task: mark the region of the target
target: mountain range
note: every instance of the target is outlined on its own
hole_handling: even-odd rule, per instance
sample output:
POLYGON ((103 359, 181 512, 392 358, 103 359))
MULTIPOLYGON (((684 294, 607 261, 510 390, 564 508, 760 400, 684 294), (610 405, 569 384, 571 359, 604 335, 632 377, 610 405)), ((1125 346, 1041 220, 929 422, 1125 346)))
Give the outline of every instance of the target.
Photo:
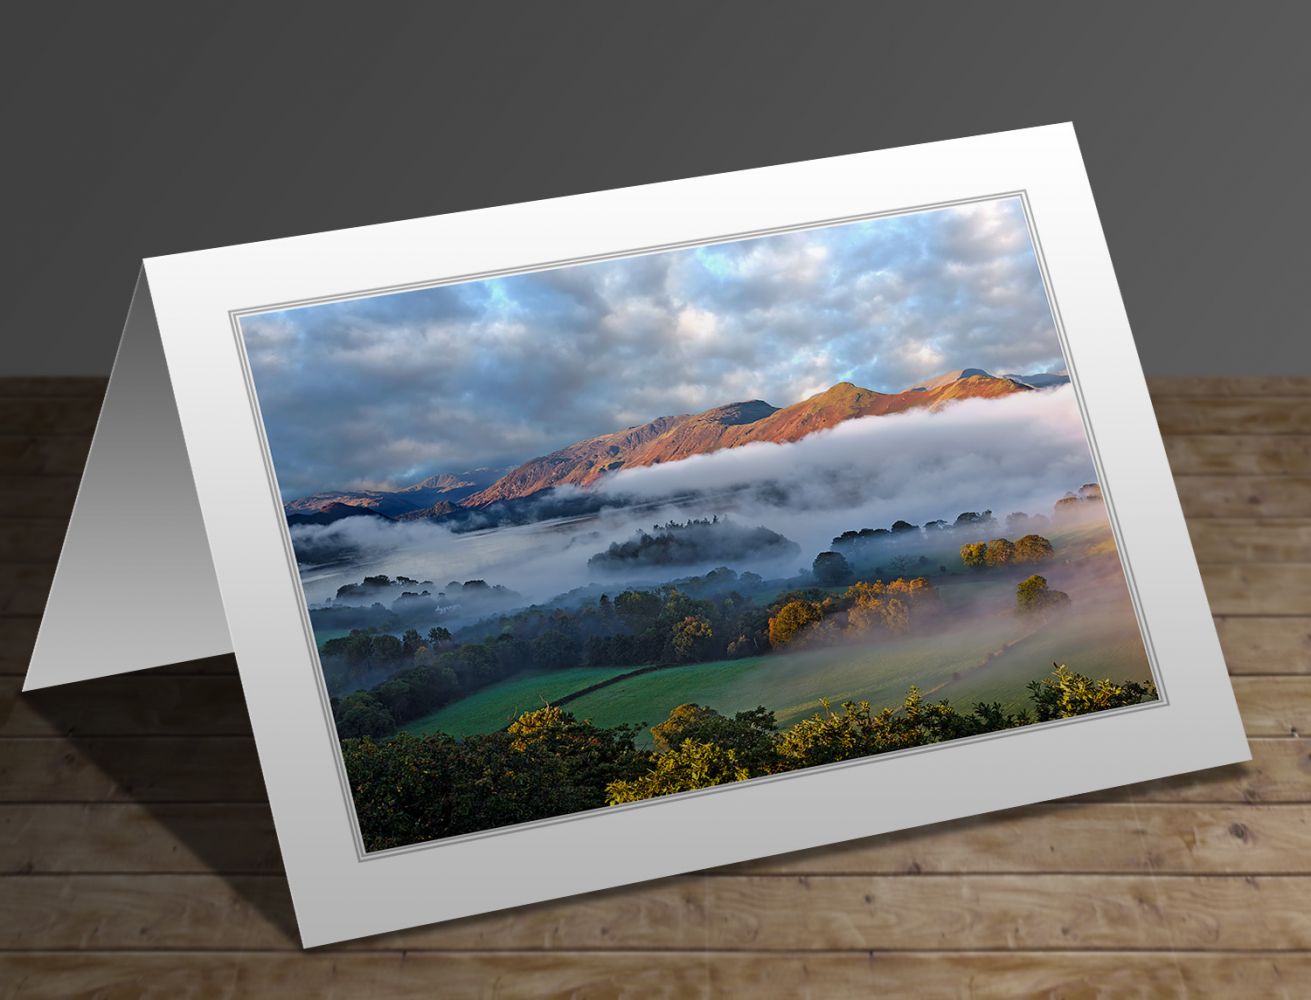
POLYGON ((287 503, 286 510, 290 523, 329 523, 342 517, 371 513, 394 519, 431 519, 527 497, 566 484, 586 489, 608 473, 675 461, 755 442, 789 443, 854 418, 893 414, 921 408, 935 410, 951 402, 966 399, 993 399, 1068 383, 1066 373, 994 376, 979 368, 963 368, 895 393, 876 392, 844 381, 795 404, 780 408, 758 399, 719 406, 699 413, 659 417, 647 423, 586 439, 527 462, 509 471, 482 469, 456 475, 433 476, 400 490, 321 493, 287 503))
POLYGON ((418 516, 436 516, 455 508, 461 500, 497 481, 508 470, 482 468, 456 474, 438 474, 394 491, 364 490, 325 491, 284 503, 284 510, 293 523, 311 523, 324 524, 358 513, 372 513, 395 519, 418 516))

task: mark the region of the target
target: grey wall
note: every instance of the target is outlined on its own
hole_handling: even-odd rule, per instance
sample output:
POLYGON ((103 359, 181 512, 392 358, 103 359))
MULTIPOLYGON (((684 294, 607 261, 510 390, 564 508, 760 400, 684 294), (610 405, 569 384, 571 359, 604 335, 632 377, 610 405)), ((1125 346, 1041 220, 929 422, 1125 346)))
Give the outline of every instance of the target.
POLYGON ((6 12, 0 86, 5 142, 0 374, 76 374, 108 371, 140 257, 1060 121, 1075 121, 1146 370, 1161 374, 1311 372, 1311 332, 1305 320, 1309 66, 1305 51, 1311 4, 999 3, 974 5, 781 2, 453 4, 193 3, 45 3, 6 12))

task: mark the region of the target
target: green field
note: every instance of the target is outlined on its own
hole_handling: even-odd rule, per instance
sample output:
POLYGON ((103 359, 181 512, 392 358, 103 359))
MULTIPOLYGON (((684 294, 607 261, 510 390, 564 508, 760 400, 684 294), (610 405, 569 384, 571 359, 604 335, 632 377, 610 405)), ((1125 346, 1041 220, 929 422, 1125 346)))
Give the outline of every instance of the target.
POLYGON ((532 710, 597 682, 636 669, 632 667, 579 667, 559 671, 526 673, 513 676, 476 692, 435 712, 407 723, 401 729, 420 735, 439 731, 460 738, 470 734, 492 732, 501 729, 521 713, 532 710))
POLYGON ((674 707, 689 702, 706 705, 726 714, 762 706, 773 710, 781 727, 820 711, 823 698, 837 705, 846 700, 867 699, 877 705, 898 703, 913 683, 925 688, 950 680, 953 671, 965 669, 981 661, 989 650, 1001 646, 1015 631, 1013 622, 999 622, 996 626, 928 641, 918 637, 861 646, 821 649, 670 668, 637 677, 586 695, 568 705, 570 712, 606 727, 623 722, 644 722, 650 725, 663 721, 674 707))
POLYGON ((823 698, 835 706, 847 700, 868 700, 876 707, 898 704, 913 684, 936 700, 946 699, 965 708, 979 701, 998 701, 1016 708, 1028 705, 1026 684, 1051 672, 1053 660, 1098 677, 1141 680, 1150 676, 1137 631, 1113 632, 1091 625, 1052 626, 998 654, 1004 645, 1022 635, 1013 616, 1000 616, 965 630, 928 639, 923 636, 861 646, 824 649, 670 668, 634 677, 583 696, 567 705, 569 712, 603 726, 637 722, 652 725, 664 720, 674 707, 692 701, 728 714, 762 705, 774 711, 781 728, 820 711, 823 698))
MULTIPOLYGON (((567 710, 602 727, 639 723, 649 726, 663 722, 675 707, 692 701, 729 714, 762 706, 775 712, 780 729, 821 710, 822 702, 868 701, 877 708, 898 705, 913 684, 932 700, 948 700, 965 710, 980 701, 999 702, 1012 709, 1029 707, 1027 684, 1049 674, 1055 661, 1090 677, 1146 681, 1151 675, 1116 557, 1111 555, 1051 564, 1045 569, 1054 588, 1069 590, 1074 608, 1042 625, 1014 614, 1014 591, 1018 574, 953 574, 936 584, 944 617, 926 630, 899 639, 665 668, 622 680, 568 702, 567 710)), ((416 733, 442 731, 457 737, 500 729, 519 714, 636 668, 611 666, 517 675, 402 727, 416 733)), ((1070 532, 1082 544, 1098 535, 1070 532)))
MULTIPOLYGON (((1058 661, 1084 674, 1118 680, 1147 679, 1150 674, 1136 628, 1074 618, 1056 621, 1025 638, 1013 615, 999 615, 957 631, 856 646, 829 648, 665 668, 624 680, 569 702, 566 709, 601 726, 662 722, 676 706, 692 701, 728 714, 762 705, 774 711, 781 728, 820 711, 823 699, 836 706, 847 700, 868 700, 876 707, 898 704, 912 684, 933 700, 946 699, 963 708, 980 701, 999 701, 1013 708, 1027 706, 1026 684, 1047 674, 1058 661)), ((633 667, 607 667, 520 674, 490 686, 401 728, 419 735, 439 731, 458 737, 501 729, 516 716, 601 681, 632 671, 633 667)))

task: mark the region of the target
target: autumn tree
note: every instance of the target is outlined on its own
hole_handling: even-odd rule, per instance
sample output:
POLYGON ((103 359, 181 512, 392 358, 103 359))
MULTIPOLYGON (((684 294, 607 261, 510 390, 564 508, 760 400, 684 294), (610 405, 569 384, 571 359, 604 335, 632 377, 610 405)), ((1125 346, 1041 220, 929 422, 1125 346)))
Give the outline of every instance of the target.
POLYGON ((1006 538, 997 538, 988 542, 985 551, 985 565, 990 568, 999 568, 1010 564, 1014 558, 1015 544, 1006 538))
POLYGON ((1021 613, 1032 614, 1045 614, 1069 605, 1070 598, 1065 592, 1049 589, 1047 579, 1040 575, 1034 574, 1017 585, 1017 608, 1021 613))
POLYGON ((960 555, 962 562, 967 568, 980 569, 986 566, 987 543, 983 542, 973 542, 961 546, 960 555))
POLYGON ((709 707, 690 703, 675 707, 665 721, 651 728, 652 739, 657 752, 662 753, 676 748, 689 739, 699 743, 713 743, 734 752, 738 761, 754 775, 767 773, 775 763, 774 742, 777 736, 775 714, 762 707, 726 716, 709 707))
POLYGON ((768 632, 771 645, 777 648, 789 644, 806 628, 819 622, 823 616, 820 605, 814 601, 802 600, 793 600, 783 605, 777 614, 769 619, 768 632))
POLYGON ((606 800, 609 805, 616 805, 743 780, 750 776, 749 771, 738 761, 735 751, 710 743, 686 739, 677 748, 655 756, 651 770, 635 779, 613 781, 606 787, 606 800))
POLYGON ((1052 543, 1043 536, 1031 533, 1020 538, 1014 545, 1013 562, 1020 564, 1030 564, 1045 561, 1054 556, 1054 549, 1052 543))

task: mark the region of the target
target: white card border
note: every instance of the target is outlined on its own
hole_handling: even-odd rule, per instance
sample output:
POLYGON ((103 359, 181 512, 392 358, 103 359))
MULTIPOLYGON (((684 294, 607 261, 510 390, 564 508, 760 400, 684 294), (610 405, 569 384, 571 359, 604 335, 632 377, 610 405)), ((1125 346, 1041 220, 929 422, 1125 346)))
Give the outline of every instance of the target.
POLYGON ((1059 125, 146 260, 145 265, 303 940, 308 946, 874 834, 1250 758, 1193 554, 1071 125, 1059 125), (1097 716, 1083 725, 1042 726, 907 754, 735 785, 719 794, 694 794, 405 849, 361 859, 352 811, 342 797, 334 736, 326 728, 301 613, 303 596, 285 547, 285 523, 270 497, 271 483, 231 314, 359 294, 360 289, 432 286, 437 276, 532 270, 536 261, 577 260, 723 239, 722 234, 782 229, 1022 190, 1067 354, 1113 502, 1116 523, 1170 702, 1097 716))

